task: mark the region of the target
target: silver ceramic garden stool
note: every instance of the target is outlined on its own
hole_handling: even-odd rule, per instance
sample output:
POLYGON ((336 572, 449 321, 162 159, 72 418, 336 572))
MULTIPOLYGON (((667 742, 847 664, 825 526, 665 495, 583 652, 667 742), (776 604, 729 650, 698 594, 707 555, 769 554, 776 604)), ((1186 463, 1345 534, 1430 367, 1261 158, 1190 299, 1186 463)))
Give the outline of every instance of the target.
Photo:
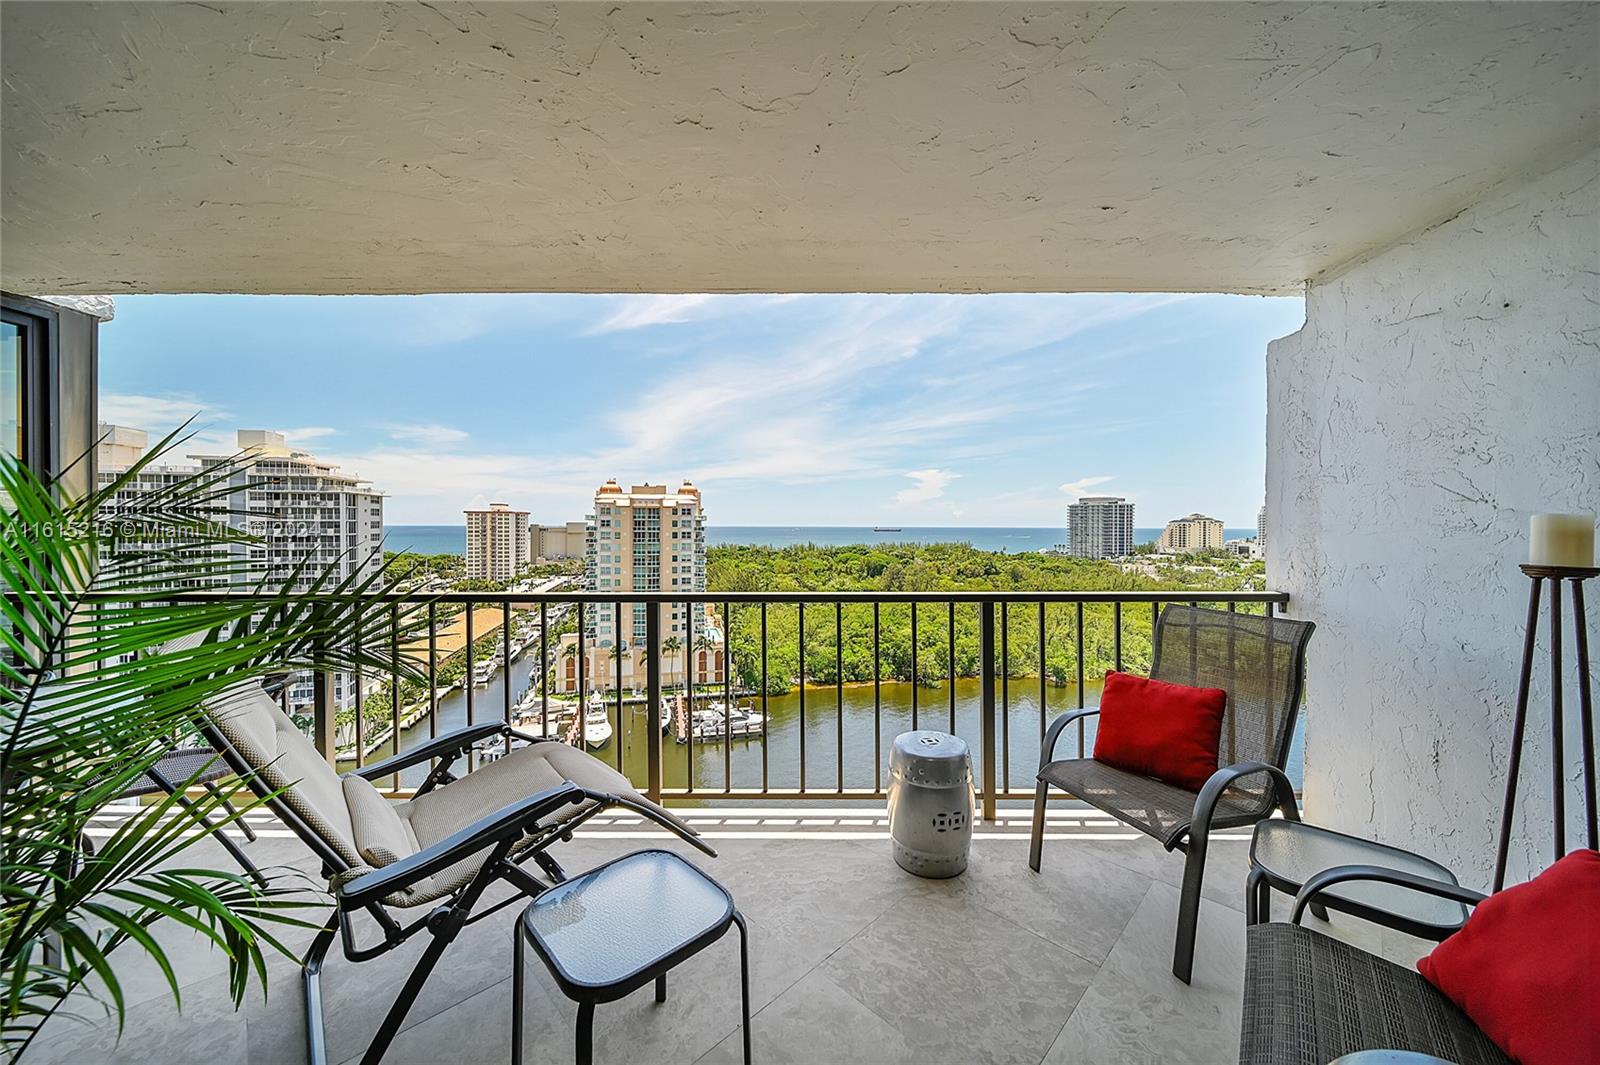
POLYGON ((927 878, 947 878, 961 874, 967 867, 971 840, 974 800, 969 747, 963 739, 947 733, 921 730, 904 733, 895 738, 890 755, 888 805, 893 854, 897 864, 910 873, 927 878))

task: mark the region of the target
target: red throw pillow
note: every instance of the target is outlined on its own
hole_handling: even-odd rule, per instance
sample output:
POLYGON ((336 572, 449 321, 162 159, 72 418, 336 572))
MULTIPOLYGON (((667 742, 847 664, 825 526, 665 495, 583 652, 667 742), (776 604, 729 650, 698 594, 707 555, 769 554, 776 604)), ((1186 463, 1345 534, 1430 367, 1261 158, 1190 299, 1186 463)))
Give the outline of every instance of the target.
POLYGON ((1197 792, 1217 769, 1220 731, 1228 694, 1222 689, 1190 687, 1113 671, 1106 673, 1092 758, 1107 765, 1155 778, 1197 792))
POLYGON ((1580 850, 1568 854, 1531 881, 1505 889, 1476 907, 1462 928, 1417 962, 1418 971, 1457 1006, 1503 1051, 1522 1065, 1571 1065, 1578 1062, 1600 1062, 1600 851, 1580 850))

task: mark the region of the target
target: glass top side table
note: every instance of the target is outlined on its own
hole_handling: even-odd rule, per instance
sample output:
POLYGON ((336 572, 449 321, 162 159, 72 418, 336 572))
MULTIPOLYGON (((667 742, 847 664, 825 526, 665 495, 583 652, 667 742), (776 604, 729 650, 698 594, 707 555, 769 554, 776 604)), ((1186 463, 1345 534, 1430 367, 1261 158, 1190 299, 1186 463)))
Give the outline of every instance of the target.
MULTIPOLYGON (((1252 840, 1246 904, 1247 924, 1268 921, 1270 888, 1294 896, 1311 876, 1323 869, 1345 865, 1370 865, 1393 869, 1453 885, 1458 883, 1454 875, 1442 865, 1404 850, 1300 822, 1275 819, 1258 822, 1252 840)), ((1440 941, 1457 931, 1466 920, 1468 909, 1460 903, 1427 895, 1398 886, 1364 881, 1337 884, 1318 896, 1318 903, 1417 937, 1440 941)))

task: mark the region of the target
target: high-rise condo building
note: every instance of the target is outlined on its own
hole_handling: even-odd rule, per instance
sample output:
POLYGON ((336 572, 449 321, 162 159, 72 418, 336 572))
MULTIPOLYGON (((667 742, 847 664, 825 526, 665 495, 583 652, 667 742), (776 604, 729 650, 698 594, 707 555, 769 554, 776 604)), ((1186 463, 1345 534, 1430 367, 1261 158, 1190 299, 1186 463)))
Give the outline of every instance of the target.
MULTIPOLYGON (((703 593, 706 589, 706 557, 703 504, 699 489, 686 480, 675 491, 663 485, 636 485, 624 492, 615 480, 608 480, 596 493, 585 540, 585 584, 598 593, 633 591, 703 593)), ((623 687, 642 688, 646 681, 646 605, 624 603, 620 615, 608 604, 586 607, 584 622, 587 687, 611 688, 616 685, 619 661, 623 687)), ((724 636, 707 603, 688 604, 673 602, 660 606, 664 684, 682 684, 684 656, 690 657, 695 684, 721 682, 724 636)), ((577 689, 576 634, 565 636, 556 666, 558 690, 571 691, 577 689)))
POLYGON ((1122 497, 1098 496, 1083 496, 1068 507, 1068 553, 1073 556, 1098 559, 1123 557, 1132 553, 1134 546, 1134 505, 1122 497))
MULTIPOLYGON (((246 564, 230 578, 233 584, 246 588, 262 580, 278 583, 292 578, 291 591, 309 591, 318 575, 331 569, 339 579, 370 576, 382 567, 383 495, 362 479, 288 444, 281 433, 261 430, 239 430, 236 440, 241 456, 190 454, 188 463, 163 463, 148 465, 118 493, 119 500, 159 490, 230 461, 234 462, 228 499, 217 504, 217 519, 258 538, 226 549, 246 564)), ((149 439, 142 430, 101 424, 97 477, 104 487, 141 457, 149 439)), ((307 705, 312 697, 310 677, 297 677, 290 687, 291 706, 307 705)), ((345 706, 354 692, 348 677, 339 674, 335 683, 337 704, 345 706)))
POLYGON ((1168 522, 1157 542, 1157 550, 1166 553, 1180 553, 1222 549, 1224 545, 1224 527, 1220 520, 1196 513, 1168 522))
POLYGON ((530 548, 535 560, 551 561, 572 558, 584 558, 588 540, 588 526, 586 522, 578 521, 557 525, 533 525, 530 529, 530 548))
POLYGON ((529 512, 511 509, 506 503, 490 503, 487 510, 466 509, 467 578, 497 581, 510 581, 531 562, 529 512))
POLYGON ((1258 512, 1256 545, 1257 557, 1264 558, 1267 544, 1267 511, 1264 503, 1258 512))

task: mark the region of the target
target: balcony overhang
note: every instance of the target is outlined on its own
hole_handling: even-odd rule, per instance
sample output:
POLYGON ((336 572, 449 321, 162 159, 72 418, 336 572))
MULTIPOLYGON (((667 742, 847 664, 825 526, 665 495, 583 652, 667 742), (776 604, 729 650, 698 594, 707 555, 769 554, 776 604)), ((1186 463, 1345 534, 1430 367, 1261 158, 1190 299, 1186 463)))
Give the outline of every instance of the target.
POLYGON ((1229 4, 882 5, 808 2, 739 6, 667 3, 609 5, 5 4, 3 287, 21 293, 559 291, 935 291, 1146 290, 1281 293, 1461 210, 1497 182, 1594 140, 1599 6, 1582 4, 1273 5, 1229 4))

